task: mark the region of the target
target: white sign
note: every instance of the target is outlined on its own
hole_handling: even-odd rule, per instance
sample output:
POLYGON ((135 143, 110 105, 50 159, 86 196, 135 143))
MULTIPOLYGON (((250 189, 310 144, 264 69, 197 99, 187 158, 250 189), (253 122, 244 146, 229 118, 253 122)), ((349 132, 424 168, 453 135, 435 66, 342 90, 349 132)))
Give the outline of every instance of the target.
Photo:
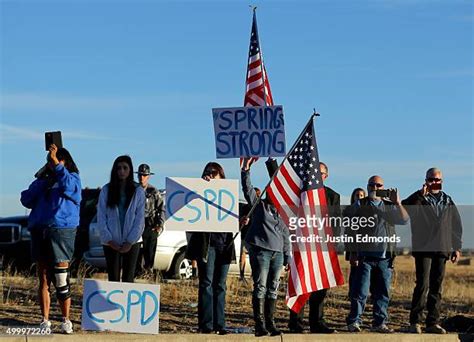
POLYGON ((82 313, 82 329, 101 331, 107 330, 121 332, 136 333, 157 334, 159 330, 160 290, 160 285, 100 281, 88 279, 84 282, 82 313))
POLYGON ((170 231, 223 232, 239 232, 238 198, 239 194, 238 188, 239 180, 221 179, 213 179, 206 181, 200 178, 166 178, 166 207, 167 219, 165 225, 165 229, 170 231))
POLYGON ((213 115, 216 146, 216 158, 260 157, 273 156, 271 157, 285 156, 286 152, 285 143, 285 130, 283 110, 282 106, 263 106, 259 107, 219 108, 212 109, 213 115))

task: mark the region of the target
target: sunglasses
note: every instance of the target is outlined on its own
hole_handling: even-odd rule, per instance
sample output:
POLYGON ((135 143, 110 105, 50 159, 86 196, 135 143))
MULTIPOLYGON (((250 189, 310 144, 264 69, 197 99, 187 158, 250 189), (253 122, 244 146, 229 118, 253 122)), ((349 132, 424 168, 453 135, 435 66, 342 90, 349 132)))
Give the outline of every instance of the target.
POLYGON ((384 186, 384 184, 378 183, 368 183, 368 186, 373 187, 379 187, 379 188, 384 186))
POLYGON ((443 180, 440 178, 434 178, 431 177, 426 179, 428 182, 440 182, 443 180))

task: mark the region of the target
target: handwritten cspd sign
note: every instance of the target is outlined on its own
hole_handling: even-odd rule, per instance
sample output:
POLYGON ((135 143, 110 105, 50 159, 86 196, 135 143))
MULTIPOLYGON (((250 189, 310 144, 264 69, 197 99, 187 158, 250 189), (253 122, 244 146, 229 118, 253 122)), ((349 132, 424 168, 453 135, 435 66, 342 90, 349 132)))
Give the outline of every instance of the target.
POLYGON ((222 179, 214 179, 207 181, 200 178, 166 178, 166 211, 167 217, 165 229, 169 231, 227 232, 239 232, 238 219, 238 201, 239 195, 238 184, 238 180, 222 179))
POLYGON ((260 157, 270 156, 274 157, 286 155, 284 120, 283 110, 282 106, 267 106, 263 107, 218 108, 212 110, 213 114, 216 146, 216 158, 260 157))
POLYGON ((156 285, 99 281, 86 279, 84 283, 82 314, 82 329, 87 330, 95 330, 102 331, 106 330, 122 332, 136 333, 157 334, 159 330, 160 286, 156 285))

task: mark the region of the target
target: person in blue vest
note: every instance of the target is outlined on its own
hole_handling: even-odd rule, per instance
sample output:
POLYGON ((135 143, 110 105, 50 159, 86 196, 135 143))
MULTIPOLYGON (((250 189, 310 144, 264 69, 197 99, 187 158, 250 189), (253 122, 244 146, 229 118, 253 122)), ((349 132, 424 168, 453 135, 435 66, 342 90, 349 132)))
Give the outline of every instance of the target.
POLYGON ((78 169, 70 153, 64 148, 59 148, 53 144, 49 147, 46 165, 41 168, 36 174, 36 178, 27 189, 21 193, 21 203, 27 208, 31 209, 28 221, 28 228, 31 234, 32 259, 36 262, 39 280, 39 303, 43 319, 39 327, 44 330, 51 329, 51 323, 49 319, 50 307, 50 287, 52 282, 56 290, 56 294, 62 314, 62 320, 60 328, 63 333, 69 334, 73 333, 73 326, 70 320, 71 291, 69 277, 69 266, 73 256, 76 231, 79 224, 79 216, 81 197, 81 183, 78 169))

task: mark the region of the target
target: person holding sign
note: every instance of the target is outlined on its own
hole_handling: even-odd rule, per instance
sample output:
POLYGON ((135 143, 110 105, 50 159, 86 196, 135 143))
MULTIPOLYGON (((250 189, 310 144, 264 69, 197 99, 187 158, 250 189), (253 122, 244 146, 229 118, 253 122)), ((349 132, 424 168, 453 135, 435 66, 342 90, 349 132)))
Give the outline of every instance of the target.
POLYGON ((51 324, 49 320, 50 302, 50 286, 52 282, 56 290, 56 295, 59 302, 63 318, 61 325, 61 332, 68 334, 73 333, 73 326, 69 318, 71 299, 71 294, 69 278, 69 267, 74 251, 74 246, 77 226, 79 225, 79 214, 81 198, 81 183, 78 169, 70 153, 64 148, 59 148, 54 144, 50 144, 46 165, 35 174, 36 179, 26 190, 21 193, 21 203, 26 207, 32 209, 28 219, 28 228, 31 233, 31 246, 32 259, 37 262, 37 267, 39 279, 39 301, 43 318, 39 328, 43 330, 51 329, 51 324))
MULTIPOLYGON (((198 324, 199 332, 204 333, 210 333, 213 331, 221 335, 227 334, 225 327, 225 310, 226 280, 230 264, 236 262, 235 250, 232 233, 220 233, 194 232, 189 234, 189 239, 186 252, 186 258, 193 260, 197 260, 199 284, 198 299, 198 324)), ((220 164, 213 162, 209 162, 204 169, 202 176, 204 180, 212 182, 213 179, 225 179, 225 172, 220 164)))
POLYGON ((133 167, 131 158, 125 154, 115 159, 111 172, 110 182, 102 188, 99 198, 97 220, 105 256, 109 281, 134 282, 135 270, 145 224, 145 190, 133 180, 133 167))
MULTIPOLYGON (((274 322, 277 294, 282 266, 288 265, 290 255, 289 232, 269 197, 267 195, 266 199, 258 203, 252 216, 252 224, 247 233, 245 241, 248 245, 252 274, 254 285, 252 300, 255 324, 255 337, 264 336, 269 334, 273 336, 281 335, 281 333, 276 327, 274 322)), ((250 179, 250 168, 252 161, 251 159, 245 159, 241 174, 243 191, 245 198, 250 205, 255 205, 259 199, 250 179)))

